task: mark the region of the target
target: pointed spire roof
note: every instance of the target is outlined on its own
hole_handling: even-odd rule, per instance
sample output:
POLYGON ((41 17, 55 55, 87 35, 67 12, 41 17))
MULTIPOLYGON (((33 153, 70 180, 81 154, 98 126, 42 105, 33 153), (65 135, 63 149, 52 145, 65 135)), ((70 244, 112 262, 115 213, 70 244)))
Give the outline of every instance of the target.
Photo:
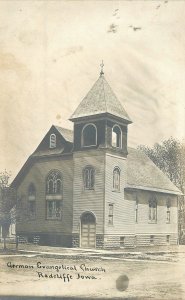
POLYGON ((103 69, 100 73, 100 76, 91 89, 85 97, 81 102, 69 120, 73 120, 90 116, 94 116, 102 114, 109 114, 117 117, 123 119, 129 123, 133 123, 132 122, 127 113, 109 85, 104 76, 103 69))

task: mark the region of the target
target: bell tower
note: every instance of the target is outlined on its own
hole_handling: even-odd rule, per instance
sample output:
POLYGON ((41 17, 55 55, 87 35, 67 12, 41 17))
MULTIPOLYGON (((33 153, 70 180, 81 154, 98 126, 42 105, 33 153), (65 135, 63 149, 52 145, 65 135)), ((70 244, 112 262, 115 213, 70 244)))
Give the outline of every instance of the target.
POLYGON ((79 105, 73 114, 70 119, 74 124, 74 151, 85 151, 95 149, 106 149, 112 152, 116 152, 123 156, 127 156, 127 126, 132 122, 127 113, 107 82, 104 76, 104 71, 103 69, 104 65, 102 61, 101 67, 100 76, 91 89, 79 105))
POLYGON ((124 187, 126 179, 127 136, 127 126, 132 122, 131 120, 104 77, 103 61, 101 67, 100 76, 91 89, 79 105, 73 114, 70 119, 74 124, 74 131, 73 166, 74 170, 73 189, 73 247, 95 247, 100 248, 106 246, 106 237, 115 231, 119 232, 120 225, 123 221, 120 214, 123 209, 124 191, 124 187), (106 218, 115 210, 115 221, 114 228, 106 225, 112 221, 106 218))

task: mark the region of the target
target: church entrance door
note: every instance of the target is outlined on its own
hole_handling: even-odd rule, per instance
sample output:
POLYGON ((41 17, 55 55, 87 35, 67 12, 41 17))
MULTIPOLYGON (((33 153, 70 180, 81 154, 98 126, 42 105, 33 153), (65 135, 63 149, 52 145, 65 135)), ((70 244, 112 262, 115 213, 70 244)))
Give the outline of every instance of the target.
POLYGON ((96 221, 94 216, 92 213, 86 212, 88 213, 84 213, 81 218, 81 247, 84 248, 95 248, 96 246, 96 221))

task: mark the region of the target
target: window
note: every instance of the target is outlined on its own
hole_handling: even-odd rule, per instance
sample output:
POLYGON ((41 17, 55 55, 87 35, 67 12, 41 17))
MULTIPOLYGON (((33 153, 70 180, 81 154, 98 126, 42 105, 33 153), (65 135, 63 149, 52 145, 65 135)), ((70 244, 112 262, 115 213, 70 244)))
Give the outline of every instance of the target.
POLYGON ((108 223, 109 225, 113 225, 113 204, 109 204, 109 210, 108 219, 108 223))
POLYGON ((170 217, 171 211, 170 210, 171 206, 171 202, 168 198, 166 205, 166 223, 170 223, 170 219, 171 215, 170 217))
POLYGON ((153 245, 154 243, 154 235, 151 235, 150 238, 150 244, 153 245))
POLYGON ((55 134, 51 134, 50 137, 50 148, 55 148, 56 146, 56 135, 55 134))
POLYGON ((113 171, 113 190, 116 191, 120 191, 120 169, 117 167, 115 167, 113 171))
POLYGON ((135 206, 135 221, 137 224, 138 220, 138 199, 136 199, 135 206))
POLYGON ((93 190, 94 189, 95 177, 95 172, 93 167, 89 166, 87 166, 83 171, 84 188, 85 189, 89 190, 93 190))
POLYGON ((53 170, 55 171, 51 171, 48 176, 46 182, 46 194, 62 194, 62 177, 60 172, 53 170))
POLYGON ((121 131, 120 127, 118 125, 114 125, 114 127, 112 129, 112 146, 117 148, 121 148, 122 146, 121 147, 122 142, 121 139, 122 141, 121 131))
POLYGON ((170 242, 170 235, 167 235, 166 238, 166 243, 169 244, 170 242))
POLYGON ((47 219, 61 219, 62 205, 62 201, 56 200, 47 200, 47 219))
POLYGON ((156 223, 157 221, 157 202, 155 198, 153 200, 152 198, 149 202, 149 221, 152 223, 156 223))
POLYGON ((97 129, 95 125, 93 124, 87 124, 89 125, 85 125, 82 131, 82 144, 84 147, 91 146, 96 146, 97 144, 97 129))
POLYGON ((124 247, 125 245, 125 237, 123 236, 121 237, 120 238, 120 247, 124 247))
POLYGON ((36 215, 36 191, 35 187, 33 183, 32 182, 29 186, 28 191, 28 215, 29 219, 35 219, 36 215))
POLYGON ((46 182, 46 215, 47 219, 61 219, 62 215, 62 209, 63 189, 63 184, 62 175, 59 171, 55 170, 52 170, 47 177, 46 182))

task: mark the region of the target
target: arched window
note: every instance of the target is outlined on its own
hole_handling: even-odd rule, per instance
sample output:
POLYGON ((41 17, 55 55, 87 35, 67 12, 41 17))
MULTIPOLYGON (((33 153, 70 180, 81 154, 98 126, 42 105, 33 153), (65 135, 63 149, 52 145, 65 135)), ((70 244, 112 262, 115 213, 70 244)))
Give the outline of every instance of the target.
POLYGON ((150 222, 154 222, 154 224, 157 220, 157 200, 154 198, 153 198, 149 200, 149 220, 150 222))
POLYGON ((55 148, 56 146, 56 135, 55 134, 51 134, 50 137, 50 148, 55 148))
POLYGON ((89 125, 85 125, 82 131, 82 144, 84 147, 89 146, 96 146, 97 144, 97 129, 95 125, 93 124, 87 124, 89 125))
POLYGON ((61 194, 62 192, 62 177, 60 172, 53 170, 55 171, 51 171, 48 176, 46 182, 46 193, 49 194, 61 194))
POLYGON ((113 190, 116 191, 120 191, 120 169, 117 167, 115 167, 113 171, 113 190))
POLYGON ((112 129, 112 146, 117 148, 121 148, 122 146, 122 136, 120 127, 118 125, 114 125, 112 129))
POLYGON ((35 187, 33 183, 31 183, 28 188, 28 215, 29 219, 35 219, 36 215, 36 191, 35 187))
POLYGON ((89 166, 88 166, 84 168, 83 172, 84 188, 85 189, 91 190, 94 189, 95 179, 95 171, 93 167, 89 166))

